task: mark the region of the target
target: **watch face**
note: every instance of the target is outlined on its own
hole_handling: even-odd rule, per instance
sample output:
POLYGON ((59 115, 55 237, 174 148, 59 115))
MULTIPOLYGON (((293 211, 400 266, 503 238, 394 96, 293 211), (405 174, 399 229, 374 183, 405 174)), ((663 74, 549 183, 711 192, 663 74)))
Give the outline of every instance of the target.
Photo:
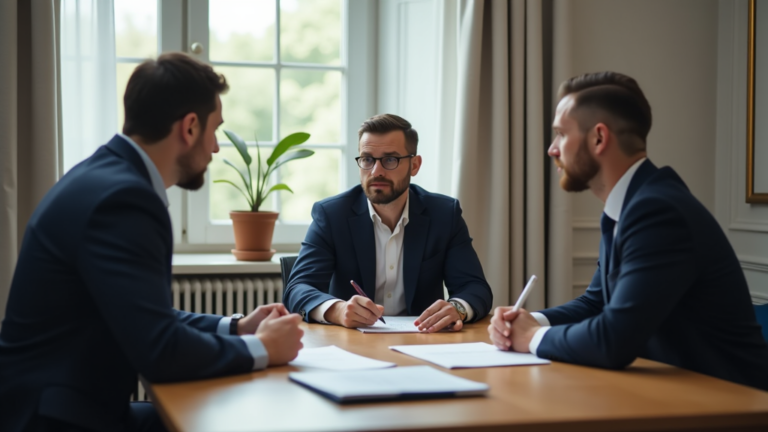
POLYGON ((235 319, 239 319, 244 318, 244 315, 239 313, 238 313, 231 315, 231 318, 235 319))

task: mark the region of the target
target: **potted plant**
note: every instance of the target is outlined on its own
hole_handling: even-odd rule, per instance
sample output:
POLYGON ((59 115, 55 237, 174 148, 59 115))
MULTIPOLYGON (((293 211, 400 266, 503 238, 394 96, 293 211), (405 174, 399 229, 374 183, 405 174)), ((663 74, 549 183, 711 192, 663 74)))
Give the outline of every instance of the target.
POLYGON ((232 220, 235 239, 235 248, 232 252, 238 260, 251 261, 269 261, 275 252, 271 247, 275 223, 278 217, 277 212, 259 210, 272 191, 287 191, 293 193, 289 186, 283 183, 279 183, 267 188, 271 176, 275 170, 289 161, 306 158, 314 154, 313 150, 292 148, 306 142, 310 137, 309 133, 299 132, 287 136, 280 141, 263 164, 259 145, 257 141, 255 176, 251 167, 253 160, 243 139, 232 131, 225 130, 224 133, 236 148, 245 165, 244 171, 224 157, 223 162, 233 168, 242 180, 242 187, 228 180, 223 179, 215 180, 214 183, 227 183, 236 188, 245 198, 250 210, 242 211, 231 211, 230 216, 232 220))

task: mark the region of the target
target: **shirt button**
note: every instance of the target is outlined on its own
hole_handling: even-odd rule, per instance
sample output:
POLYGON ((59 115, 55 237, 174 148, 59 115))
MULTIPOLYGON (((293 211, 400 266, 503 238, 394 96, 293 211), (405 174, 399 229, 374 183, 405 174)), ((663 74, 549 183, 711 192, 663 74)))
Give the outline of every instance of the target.
POLYGON ((392 297, 392 293, 388 293, 387 296, 387 298, 391 298, 392 297))
POLYGON ((389 269, 392 270, 394 269, 394 266, 392 265, 390 265, 389 269))

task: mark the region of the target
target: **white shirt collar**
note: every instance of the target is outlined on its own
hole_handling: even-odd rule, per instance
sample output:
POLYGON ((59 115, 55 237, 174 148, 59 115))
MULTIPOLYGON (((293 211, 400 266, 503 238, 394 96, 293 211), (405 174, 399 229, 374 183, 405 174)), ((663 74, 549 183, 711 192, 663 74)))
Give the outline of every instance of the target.
MULTIPOLYGON (((409 220, 409 207, 410 193, 410 189, 406 191, 407 195, 406 202, 400 219, 398 225, 402 224, 403 227, 406 226, 409 220)), ((367 201, 370 216, 373 222, 381 221, 380 216, 376 212, 369 198, 365 201, 367 201)))
POLYGON ((615 221, 618 222, 622 209, 628 187, 635 173, 639 167, 647 158, 642 158, 632 165, 624 174, 616 184, 609 194, 604 207, 604 213, 609 217, 615 221))
POLYGON ((156 166, 143 149, 129 137, 121 133, 117 134, 125 140, 137 151, 145 165, 149 174, 152 186, 155 191, 161 199, 165 206, 168 207, 169 203, 164 183, 160 174, 156 166))

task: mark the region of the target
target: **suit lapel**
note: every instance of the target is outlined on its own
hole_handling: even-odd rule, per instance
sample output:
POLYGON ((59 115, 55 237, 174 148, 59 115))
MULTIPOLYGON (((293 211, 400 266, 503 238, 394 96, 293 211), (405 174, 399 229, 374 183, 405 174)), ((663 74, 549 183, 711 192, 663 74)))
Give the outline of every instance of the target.
POLYGON ((599 251, 599 264, 601 280, 602 292, 604 304, 607 305, 609 296, 608 295, 609 289, 607 281, 608 265, 606 265, 608 262, 606 254, 606 248, 603 240, 601 240, 599 251))
POLYGON ((403 250, 403 274, 404 288, 406 300, 406 307, 409 312, 416 293, 418 276, 420 271, 420 266, 423 258, 430 222, 428 217, 422 214, 424 210, 424 206, 420 196, 411 189, 409 192, 409 222, 405 228, 403 250))
POLYGON ((605 256, 605 246, 601 240, 600 255, 600 262, 604 301, 608 302, 614 287, 609 286, 607 275, 618 265, 620 265, 620 256, 617 246, 617 237, 620 237, 622 216, 625 210, 638 190, 658 169, 648 158, 638 168, 632 178, 628 187, 623 201, 621 214, 619 219, 610 258, 605 256), (603 264, 608 262, 608 266, 603 264))
POLYGON ((353 207, 354 215, 348 219, 352 239, 355 250, 359 268, 362 279, 360 282, 364 291, 369 298, 374 299, 375 295, 376 260, 373 224, 368 209, 367 198, 361 189, 360 195, 353 207))

